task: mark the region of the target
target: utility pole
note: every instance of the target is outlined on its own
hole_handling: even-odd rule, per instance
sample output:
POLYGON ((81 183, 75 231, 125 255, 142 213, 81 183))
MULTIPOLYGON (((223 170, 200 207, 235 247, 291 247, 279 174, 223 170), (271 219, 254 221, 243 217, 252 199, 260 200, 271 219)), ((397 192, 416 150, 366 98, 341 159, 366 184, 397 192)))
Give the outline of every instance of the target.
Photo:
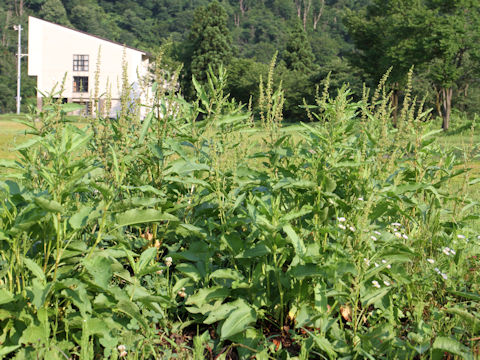
POLYGON ((20 95, 21 83, 21 58, 25 56, 27 56, 27 54, 22 54, 21 51, 21 33, 23 29, 21 25, 20 24, 18 25, 14 25, 14 30, 18 31, 18 39, 17 60, 17 94, 16 98, 17 110, 16 114, 20 114, 20 109, 21 99, 20 95))

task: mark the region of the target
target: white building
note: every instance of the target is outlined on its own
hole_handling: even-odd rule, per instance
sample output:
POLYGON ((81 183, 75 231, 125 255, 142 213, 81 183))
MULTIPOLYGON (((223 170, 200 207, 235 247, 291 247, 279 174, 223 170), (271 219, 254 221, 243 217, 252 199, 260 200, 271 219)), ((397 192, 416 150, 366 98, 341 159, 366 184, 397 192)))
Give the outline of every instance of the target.
POLYGON ((125 59, 127 66, 128 83, 132 85, 133 95, 140 98, 142 79, 146 77, 148 72, 149 58, 147 53, 115 42, 30 16, 28 31, 28 75, 37 77, 37 104, 41 107, 43 94, 51 94, 53 89, 59 90, 64 79, 64 88, 62 94, 54 94, 55 97, 62 97, 63 102, 71 102, 85 104, 87 110, 91 109, 90 104, 96 93, 99 95, 99 108, 104 110, 105 100, 110 93, 111 109, 108 115, 113 117, 119 112, 122 87, 122 65, 125 59), (97 62, 99 67, 98 76, 98 91, 95 90, 96 84, 95 75, 97 71, 97 62))

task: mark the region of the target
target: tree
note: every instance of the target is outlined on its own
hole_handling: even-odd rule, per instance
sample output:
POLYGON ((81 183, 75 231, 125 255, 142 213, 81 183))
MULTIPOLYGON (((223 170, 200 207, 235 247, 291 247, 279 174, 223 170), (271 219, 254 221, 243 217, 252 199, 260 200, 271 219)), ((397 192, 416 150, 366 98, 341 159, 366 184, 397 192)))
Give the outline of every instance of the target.
POLYGON ((426 15, 422 8, 419 0, 374 0, 372 4, 359 12, 348 11, 345 20, 347 29, 355 44, 355 49, 350 56, 351 63, 363 70, 369 78, 365 79, 371 86, 375 86, 384 74, 391 68, 389 81, 392 91, 392 104, 394 108, 394 125, 396 125, 398 102, 401 87, 411 66, 421 64, 426 61, 425 53, 422 48, 422 43, 425 35, 426 15))
POLYGON ((202 82, 206 80, 206 72, 209 66, 216 70, 220 64, 228 64, 231 59, 233 51, 232 47, 230 34, 227 25, 228 16, 225 10, 216 0, 207 6, 198 8, 195 12, 193 22, 190 31, 189 40, 190 40, 192 52, 191 57, 191 73, 198 80, 202 82))
POLYGON ((45 20, 57 23, 62 25, 71 26, 70 22, 68 19, 67 14, 65 8, 60 0, 46 0, 42 6, 39 15, 45 20))
POLYGON ((469 83, 475 75, 469 70, 476 65, 471 59, 477 59, 480 51, 480 35, 478 31, 480 27, 480 4, 473 0, 428 0, 425 6, 430 20, 428 35, 425 40, 425 51, 429 60, 428 64, 429 76, 433 87, 437 95, 437 109, 442 118, 442 129, 448 130, 450 123, 452 104, 455 89, 467 88, 469 83))
POLYGON ((313 53, 305 31, 299 22, 297 22, 290 33, 287 41, 285 50, 282 55, 282 57, 286 65, 289 70, 298 71, 304 74, 311 73, 315 68, 313 53))
POLYGON ((398 104, 398 95, 400 84, 404 80, 409 68, 413 65, 427 70, 431 84, 437 94, 437 103, 443 119, 441 128, 448 130, 454 89, 463 87, 461 83, 467 81, 465 59, 471 54, 478 53, 480 46, 478 30, 480 23, 480 4, 474 0, 374 0, 372 4, 359 14, 348 13, 346 20, 347 28, 355 43, 357 49, 351 58, 352 63, 360 67, 376 81, 391 67, 393 68, 390 78, 393 92, 393 104, 396 108, 398 104))

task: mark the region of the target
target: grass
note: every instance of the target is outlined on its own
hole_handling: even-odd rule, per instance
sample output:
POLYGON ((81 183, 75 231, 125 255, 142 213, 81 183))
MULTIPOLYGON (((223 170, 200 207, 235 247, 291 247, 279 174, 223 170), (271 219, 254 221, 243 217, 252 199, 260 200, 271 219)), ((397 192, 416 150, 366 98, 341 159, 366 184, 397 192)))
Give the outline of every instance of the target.
MULTIPOLYGON (((15 122, 15 120, 27 120, 27 114, 0 114, 0 159, 14 160, 16 156, 13 150, 16 146, 20 145, 28 136, 26 133, 27 128, 25 125, 15 122)), ((84 123, 81 118, 77 116, 69 116, 68 120, 77 121, 80 125, 84 123)))
POLYGON ((20 144, 25 140, 26 136, 25 132, 27 127, 21 124, 14 122, 14 120, 20 118, 25 119, 24 115, 7 114, 5 115, 0 115, 0 159, 15 159, 15 152, 12 151, 16 146, 20 144))

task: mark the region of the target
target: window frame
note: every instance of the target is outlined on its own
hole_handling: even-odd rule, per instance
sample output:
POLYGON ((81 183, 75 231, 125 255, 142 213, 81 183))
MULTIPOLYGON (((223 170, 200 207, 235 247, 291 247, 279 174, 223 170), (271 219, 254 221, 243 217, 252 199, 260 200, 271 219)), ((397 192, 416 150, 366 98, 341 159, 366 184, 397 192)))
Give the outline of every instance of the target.
POLYGON ((89 80, 88 76, 73 76, 73 93, 88 93, 89 89, 89 80))
POLYGON ((73 57, 73 71, 89 71, 89 55, 87 54, 74 54, 73 57))

